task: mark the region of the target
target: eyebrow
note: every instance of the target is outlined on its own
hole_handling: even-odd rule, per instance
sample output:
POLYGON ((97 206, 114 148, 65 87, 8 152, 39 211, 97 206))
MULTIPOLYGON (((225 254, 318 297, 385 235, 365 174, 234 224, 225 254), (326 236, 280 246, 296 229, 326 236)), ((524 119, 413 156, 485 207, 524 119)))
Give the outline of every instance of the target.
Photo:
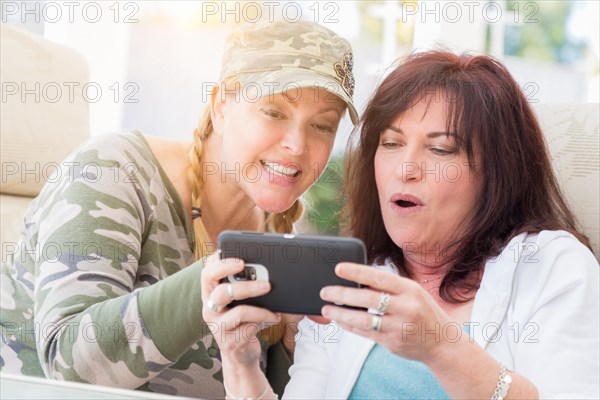
MULTIPOLYGON (((435 132, 430 132, 426 134, 427 139, 428 138, 436 138, 442 136, 457 138, 457 136, 455 133, 443 131, 433 131, 435 132)), ((403 130, 397 127, 389 125, 387 129, 391 130, 397 133, 404 135, 404 134, 403 130)))
POLYGON ((339 116, 343 115, 343 111, 340 111, 339 108, 333 107, 334 106, 330 107, 329 107, 319 110, 317 114, 324 114, 330 111, 335 111, 339 116))
MULTIPOLYGON (((280 97, 276 97, 275 96, 274 101, 269 101, 269 103, 274 104, 283 104, 290 105, 294 108, 298 108, 300 103, 296 101, 297 102, 292 102, 280 97)), ((333 106, 329 106, 318 111, 317 114, 318 115, 324 114, 330 111, 335 111, 338 116, 343 116, 344 114, 345 109, 341 110, 341 111, 337 108, 333 106)))

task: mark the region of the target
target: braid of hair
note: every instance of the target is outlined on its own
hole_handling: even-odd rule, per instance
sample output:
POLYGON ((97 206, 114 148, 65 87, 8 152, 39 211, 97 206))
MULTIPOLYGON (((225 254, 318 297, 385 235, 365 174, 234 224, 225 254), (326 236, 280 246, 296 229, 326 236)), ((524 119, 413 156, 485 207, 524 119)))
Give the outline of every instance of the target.
POLYGON ((267 227, 268 231, 272 232, 281 233, 289 233, 293 232, 294 227, 294 223, 298 221, 302 216, 304 212, 304 205, 300 199, 297 199, 294 203, 289 209, 281 213, 270 214, 267 220, 267 227))
MULTIPOLYGON (((204 110, 198 127, 194 132, 193 146, 188 154, 190 165, 187 175, 192 194, 192 207, 196 207, 201 210, 202 191, 204 184, 204 178, 202 175, 202 161, 204 140, 209 136, 213 129, 211 118, 211 110, 210 105, 207 105, 204 110)), ((214 251, 210 242, 210 238, 205 228, 201 218, 193 218, 193 224, 195 239, 195 246, 194 253, 196 260, 208 255, 214 251)))

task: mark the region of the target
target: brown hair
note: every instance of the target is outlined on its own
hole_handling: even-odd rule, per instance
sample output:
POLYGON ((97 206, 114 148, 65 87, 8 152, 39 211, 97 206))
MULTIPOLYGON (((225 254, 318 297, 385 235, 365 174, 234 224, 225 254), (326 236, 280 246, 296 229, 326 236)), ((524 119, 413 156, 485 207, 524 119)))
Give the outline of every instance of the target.
POLYGON ((409 109, 425 96, 443 93, 448 100, 448 131, 457 133, 459 150, 465 150, 471 167, 481 180, 480 198, 469 227, 463 235, 441 252, 451 266, 440 285, 440 296, 448 302, 462 302, 470 299, 460 294, 479 288, 472 272, 482 270, 487 259, 497 255, 512 237, 519 233, 561 229, 572 233, 589 248, 589 239, 577 231, 575 219, 565 201, 553 172, 543 133, 534 113, 523 93, 506 68, 494 58, 486 55, 455 54, 445 51, 435 50, 411 55, 387 76, 372 96, 357 128, 353 131, 346 155, 347 164, 345 180, 346 205, 342 213, 348 220, 348 228, 353 235, 363 240, 367 248, 369 261, 380 263, 390 257, 403 276, 412 277, 403 262, 403 252, 391 239, 384 227, 374 175, 374 159, 381 134, 398 115, 409 109))

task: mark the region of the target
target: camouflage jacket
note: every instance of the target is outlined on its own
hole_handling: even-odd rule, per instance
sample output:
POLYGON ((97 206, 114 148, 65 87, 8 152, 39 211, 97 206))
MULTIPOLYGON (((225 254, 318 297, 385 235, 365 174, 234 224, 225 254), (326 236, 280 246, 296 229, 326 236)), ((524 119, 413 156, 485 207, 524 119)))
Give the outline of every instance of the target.
POLYGON ((194 233, 180 198, 140 133, 135 132, 97 136, 73 152, 49 180, 27 211, 14 260, 2 264, 0 316, 2 340, 0 344, 0 367, 3 372, 40 376, 194 397, 222 398, 224 394, 217 345, 201 317, 200 272, 202 262, 193 262, 194 233))

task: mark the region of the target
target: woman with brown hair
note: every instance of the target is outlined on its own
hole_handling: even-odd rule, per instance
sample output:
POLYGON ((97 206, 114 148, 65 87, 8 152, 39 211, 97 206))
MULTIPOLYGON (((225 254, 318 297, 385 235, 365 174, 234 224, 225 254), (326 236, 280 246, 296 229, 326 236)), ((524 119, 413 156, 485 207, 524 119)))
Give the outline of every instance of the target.
MULTIPOLYGON (((599 394, 599 268, 585 236, 577 231, 576 223, 557 185, 540 126, 518 85, 501 62, 484 55, 456 55, 442 50, 413 54, 388 75, 370 100, 351 145, 347 160, 346 189, 346 211, 351 233, 365 242, 372 267, 343 263, 336 267, 337 276, 365 285, 366 289, 325 287, 320 294, 325 301, 370 309, 364 312, 327 304, 322 310, 323 317, 335 322, 325 325, 306 319, 300 323, 300 336, 285 396, 291 398, 548 398, 597 398, 599 394)), ((271 394, 257 368, 255 343, 220 342, 226 390, 236 395, 271 394)), ((226 274, 239 270, 239 264, 232 263, 227 273, 207 268, 201 276, 205 287, 226 274)), ((244 316, 250 322, 277 321, 279 316, 262 309, 244 316)), ((218 320, 230 329, 233 310, 215 314, 204 308, 206 321, 218 320)), ((264 293, 269 287, 235 286, 236 298, 264 293)), ((227 304, 218 285, 212 295, 218 303, 227 304)), ((205 299, 211 298, 211 290, 204 290, 205 299)))

